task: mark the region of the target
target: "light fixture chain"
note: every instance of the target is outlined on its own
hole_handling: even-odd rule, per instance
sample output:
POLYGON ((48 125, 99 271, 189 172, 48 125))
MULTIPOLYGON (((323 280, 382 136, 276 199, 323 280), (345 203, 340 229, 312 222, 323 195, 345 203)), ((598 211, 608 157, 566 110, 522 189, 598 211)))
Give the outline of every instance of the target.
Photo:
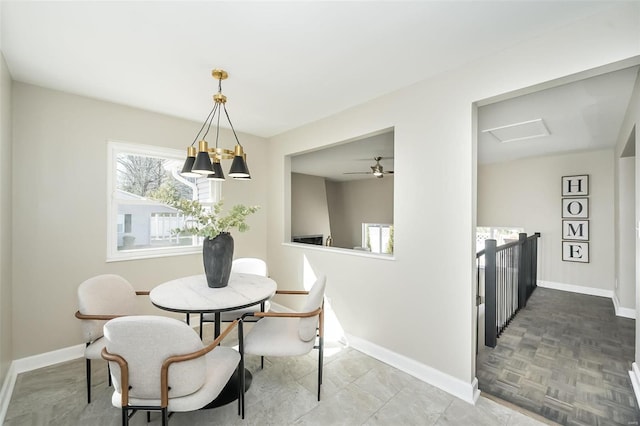
POLYGON ((215 117, 217 111, 219 117, 220 114, 218 109, 219 107, 218 103, 215 103, 213 110, 213 116, 212 114, 210 121, 208 116, 207 120, 208 118, 208 124, 207 129, 203 137, 203 141, 205 139, 210 129, 211 125, 212 122, 215 117))
POLYGON ((197 134, 194 140, 191 145, 192 147, 198 139, 204 128, 215 110, 217 105, 214 104, 214 106, 206 118, 200 130, 197 134))
POLYGON ((229 115, 226 109, 226 104, 223 104, 223 108, 226 116, 231 128, 235 138, 238 145, 242 146, 240 143, 234 128, 229 116, 229 115))

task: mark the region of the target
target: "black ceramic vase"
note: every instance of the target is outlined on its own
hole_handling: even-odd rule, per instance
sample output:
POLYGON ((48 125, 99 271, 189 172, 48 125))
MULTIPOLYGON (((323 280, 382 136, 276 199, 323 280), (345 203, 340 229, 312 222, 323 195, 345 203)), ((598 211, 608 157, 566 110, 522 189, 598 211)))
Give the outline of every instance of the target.
POLYGON ((203 242, 203 258, 205 274, 207 279, 208 286, 214 288, 225 287, 228 283, 231 271, 234 247, 234 241, 230 233, 224 232, 212 239, 205 238, 203 242))

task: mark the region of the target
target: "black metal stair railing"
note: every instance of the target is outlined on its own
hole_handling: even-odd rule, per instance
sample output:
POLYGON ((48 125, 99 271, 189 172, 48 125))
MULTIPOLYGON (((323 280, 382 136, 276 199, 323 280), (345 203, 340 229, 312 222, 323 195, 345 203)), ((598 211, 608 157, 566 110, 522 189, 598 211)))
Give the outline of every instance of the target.
POLYGON ((540 233, 536 233, 529 237, 524 233, 519 233, 519 240, 497 247, 494 239, 485 239, 485 248, 476 254, 478 277, 478 294, 480 295, 481 284, 484 280, 484 304, 485 346, 496 347, 497 339, 519 310, 525 307, 528 299, 537 286, 537 243, 540 233))

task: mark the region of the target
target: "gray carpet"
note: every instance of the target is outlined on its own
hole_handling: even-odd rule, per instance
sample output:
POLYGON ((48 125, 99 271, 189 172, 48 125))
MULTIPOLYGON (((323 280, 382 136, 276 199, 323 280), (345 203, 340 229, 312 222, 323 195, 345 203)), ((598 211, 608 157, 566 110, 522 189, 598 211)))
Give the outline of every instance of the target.
POLYGON ((636 402, 629 375, 635 352, 635 320, 616 317, 611 299, 548 289, 539 287, 534 291, 526 307, 518 313, 499 339, 496 348, 481 347, 477 362, 477 375, 480 390, 522 407, 560 424, 569 425, 640 425, 640 411, 636 402))

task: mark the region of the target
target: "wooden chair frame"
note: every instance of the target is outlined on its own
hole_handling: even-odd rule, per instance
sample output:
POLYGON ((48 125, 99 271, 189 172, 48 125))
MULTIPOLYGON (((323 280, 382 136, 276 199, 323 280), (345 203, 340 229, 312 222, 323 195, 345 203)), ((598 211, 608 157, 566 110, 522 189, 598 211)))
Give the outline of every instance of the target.
MULTIPOLYGON (((320 395, 323 372, 323 357, 324 335, 324 296, 321 307, 311 312, 261 312, 247 313, 242 316, 241 321, 239 325, 240 329, 240 347, 243 347, 243 341, 244 337, 243 324, 245 317, 252 317, 263 318, 267 317, 282 318, 306 318, 319 316, 318 326, 317 330, 318 342, 313 348, 319 350, 318 373, 318 383, 317 398, 320 402, 320 395)), ((300 290, 277 290, 275 294, 292 295, 308 295, 310 291, 300 290)), ((261 355, 261 368, 264 368, 264 357, 261 355)), ((242 386, 244 389, 244 372, 242 375, 242 386)), ((242 416, 244 417, 244 405, 242 416)))
MULTIPOLYGON (((81 320, 103 320, 107 321, 123 315, 104 315, 82 314, 79 310, 75 312, 75 317, 81 320)), ((91 360, 86 357, 86 372, 87 394, 87 403, 91 403, 91 360)), ((135 291, 136 295, 139 296, 149 295, 150 291, 135 291)), ((109 371, 108 373, 108 381, 109 387, 111 384, 111 379, 109 371)), ((89 346, 91 342, 86 342, 86 346, 89 346)))
MULTIPOLYGON (((102 357, 108 361, 114 361, 120 366, 121 374, 121 388, 122 422, 123 426, 128 425, 128 421, 138 410, 155 411, 160 411, 162 416, 162 425, 167 426, 169 416, 168 409, 169 398, 168 394, 169 390, 168 382, 169 378, 169 368, 173 363, 182 362, 198 358, 203 356, 215 349, 221 342, 241 321, 235 320, 212 342, 203 348, 197 351, 185 354, 172 356, 164 360, 161 369, 161 378, 160 389, 161 401, 160 406, 137 406, 129 405, 129 378, 128 363, 124 358, 117 354, 111 354, 104 348, 102 352, 102 357)), ((244 387, 239 385, 238 392, 238 414, 244 416, 244 387)), ((240 351, 241 358, 239 367, 244 372, 244 360, 243 356, 242 343, 240 343, 240 351)), ((239 374, 240 380, 243 386, 244 374, 239 374)))

